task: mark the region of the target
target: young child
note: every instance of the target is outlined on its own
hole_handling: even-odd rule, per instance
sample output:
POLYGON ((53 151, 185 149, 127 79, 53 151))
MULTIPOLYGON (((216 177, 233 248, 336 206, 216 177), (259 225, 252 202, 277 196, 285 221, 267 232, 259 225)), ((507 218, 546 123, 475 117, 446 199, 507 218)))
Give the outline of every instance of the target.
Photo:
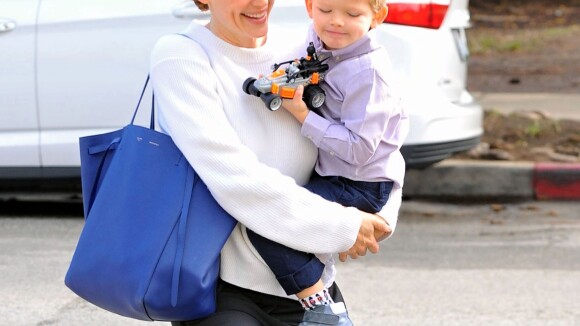
MULTIPOLYGON (((303 87, 299 86, 293 100, 284 100, 283 107, 302 123, 302 134, 310 139, 319 149, 319 156, 314 175, 305 187, 327 199, 371 213, 379 212, 387 201, 393 185, 403 186, 405 164, 400 149, 408 131, 408 120, 392 87, 389 53, 376 42, 373 29, 383 22, 388 12, 385 0, 306 0, 307 11, 313 22, 308 40, 314 42, 319 59, 329 58, 324 62, 330 66, 321 85, 326 94, 326 101, 317 113, 310 111, 302 99, 303 87)), ((287 294, 296 294, 306 311, 302 325, 312 325, 323 324, 313 321, 321 318, 340 318, 338 325, 352 325, 343 303, 334 303, 320 279, 325 265, 312 254, 303 253, 266 239, 247 229, 248 236, 256 249, 274 273, 287 294)))

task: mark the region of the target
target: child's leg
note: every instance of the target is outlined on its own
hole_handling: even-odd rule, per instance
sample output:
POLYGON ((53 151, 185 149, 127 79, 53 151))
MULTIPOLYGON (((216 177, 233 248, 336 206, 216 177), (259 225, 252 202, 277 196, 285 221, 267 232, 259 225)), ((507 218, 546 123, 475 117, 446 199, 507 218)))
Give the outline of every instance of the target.
POLYGON ((261 236, 247 228, 247 235, 255 248, 270 268, 287 294, 296 294, 305 289, 317 283, 321 276, 325 266, 312 254, 307 253, 295 250, 261 236))
MULTIPOLYGON (((253 245, 272 271, 280 284, 287 294, 294 294, 300 299, 306 310, 316 305, 334 303, 320 279, 325 266, 313 255, 295 250, 265 238, 247 228, 248 236, 253 245)), ((321 177, 315 173, 305 188, 317 194, 330 201, 335 201, 341 204, 351 206, 358 203, 358 198, 352 203, 343 203, 345 192, 349 192, 350 186, 344 183, 346 179, 338 177, 321 177)), ((347 200, 353 199, 350 195, 346 194, 347 200)), ((360 197, 357 191, 356 197, 360 197)))
POLYGON ((344 206, 354 207, 362 211, 373 214, 379 212, 387 202, 393 186, 393 181, 370 182, 360 181, 354 181, 343 177, 335 176, 331 176, 325 177, 314 174, 307 185, 303 186, 314 193, 318 194, 327 200, 336 202, 344 206))
POLYGON ((333 302, 329 294, 327 293, 321 280, 321 276, 325 266, 312 254, 301 252, 272 241, 257 234, 251 230, 247 229, 247 235, 253 245, 272 271, 280 284, 287 294, 294 294, 300 299, 307 299, 301 303, 306 309, 317 304, 328 304, 333 302))

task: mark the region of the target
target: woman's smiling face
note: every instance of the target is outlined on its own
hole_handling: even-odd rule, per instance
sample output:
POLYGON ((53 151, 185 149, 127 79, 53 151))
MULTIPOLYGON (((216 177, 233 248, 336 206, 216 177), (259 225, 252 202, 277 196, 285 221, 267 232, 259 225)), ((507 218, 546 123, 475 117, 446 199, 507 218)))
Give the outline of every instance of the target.
POLYGON ((238 46, 248 48, 254 48, 263 45, 266 39, 268 28, 268 21, 270 12, 275 0, 201 0, 200 2, 208 4, 210 9, 211 17, 208 27, 214 34, 229 43, 238 46))

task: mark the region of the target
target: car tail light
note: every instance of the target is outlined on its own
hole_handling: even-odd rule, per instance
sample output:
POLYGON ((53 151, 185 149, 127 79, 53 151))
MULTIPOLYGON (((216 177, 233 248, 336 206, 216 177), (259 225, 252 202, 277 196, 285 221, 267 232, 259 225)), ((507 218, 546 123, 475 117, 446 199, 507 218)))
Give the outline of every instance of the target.
POLYGON ((394 0, 392 1, 387 1, 389 10, 385 23, 416 26, 437 29, 440 27, 449 7, 451 0, 394 0))

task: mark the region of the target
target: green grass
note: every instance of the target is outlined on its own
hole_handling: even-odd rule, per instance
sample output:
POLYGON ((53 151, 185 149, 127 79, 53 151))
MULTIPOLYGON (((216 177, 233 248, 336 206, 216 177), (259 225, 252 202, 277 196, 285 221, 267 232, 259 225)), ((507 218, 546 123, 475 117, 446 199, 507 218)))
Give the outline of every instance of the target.
POLYGON ((561 38, 576 34, 580 34, 580 25, 572 25, 572 26, 548 28, 544 29, 501 30, 484 28, 478 29, 476 28, 468 30, 468 42, 471 53, 475 55, 480 54, 530 52, 539 47, 546 46, 557 41, 561 38))
POLYGON ((538 137, 542 131, 542 128, 539 121, 535 120, 525 129, 525 133, 527 136, 534 137, 538 137))

